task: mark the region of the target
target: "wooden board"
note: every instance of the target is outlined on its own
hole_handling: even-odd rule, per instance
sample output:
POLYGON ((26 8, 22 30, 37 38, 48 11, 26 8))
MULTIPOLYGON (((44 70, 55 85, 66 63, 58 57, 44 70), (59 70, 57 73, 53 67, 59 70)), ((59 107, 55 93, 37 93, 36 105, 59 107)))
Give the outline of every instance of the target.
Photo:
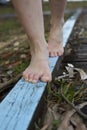
MULTIPOLYGON (((31 124, 34 125, 34 119, 32 123, 32 118, 33 120, 36 112, 37 112, 38 106, 44 93, 46 89, 46 83, 40 81, 36 84, 34 84, 27 82, 23 79, 23 78, 19 80, 19 81, 10 92, 5 99, 1 102, 0 107, 0 130, 27 130, 29 127, 29 130, 32 130, 32 128, 31 124)), ((78 17, 81 12, 81 10, 78 10, 64 25, 63 29, 64 37, 64 48, 66 44, 72 31, 74 25, 78 17)), ((54 57, 56 58, 49 58, 50 63, 50 67, 51 71, 52 72, 59 57, 54 57)))

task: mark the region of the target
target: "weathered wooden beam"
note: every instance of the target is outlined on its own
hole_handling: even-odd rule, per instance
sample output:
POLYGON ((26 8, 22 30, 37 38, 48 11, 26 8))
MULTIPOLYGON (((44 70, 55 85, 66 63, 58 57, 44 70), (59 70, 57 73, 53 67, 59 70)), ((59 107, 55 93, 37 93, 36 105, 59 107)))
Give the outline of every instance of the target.
MULTIPOLYGON (((22 78, 21 78, 11 91, 9 93, 6 97, 0 104, 0 130, 28 130, 26 129, 33 130, 31 125, 34 125, 34 121, 33 123, 36 113, 37 113, 37 116, 39 112, 36 111, 38 110, 38 106, 40 105, 42 97, 43 97, 44 93, 46 90, 46 83, 40 81, 36 84, 34 84, 27 82, 22 78)), ((75 23, 81 11, 79 10, 65 23, 63 28, 64 38, 63 43, 64 41, 64 48, 66 44, 69 37, 71 33, 75 23)), ((59 57, 55 57, 53 58, 49 58, 50 63, 50 67, 51 71, 52 72, 59 57)), ((42 107, 44 107, 43 104, 42 107)))

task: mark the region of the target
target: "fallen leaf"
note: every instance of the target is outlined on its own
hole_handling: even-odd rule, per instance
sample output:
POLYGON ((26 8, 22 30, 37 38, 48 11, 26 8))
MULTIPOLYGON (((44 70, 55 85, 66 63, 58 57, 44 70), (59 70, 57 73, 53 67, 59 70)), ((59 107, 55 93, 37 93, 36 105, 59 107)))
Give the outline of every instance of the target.
POLYGON ((44 122, 43 124, 46 125, 48 124, 48 126, 47 130, 52 130, 53 125, 53 121, 56 120, 58 120, 60 117, 61 116, 58 112, 58 104, 55 104, 51 109, 49 106, 45 117, 44 122))
POLYGON ((87 79, 87 75, 85 71, 82 69, 78 68, 74 68, 74 70, 78 71, 80 75, 81 79, 82 80, 86 80, 87 79))
POLYGON ((70 124, 70 120, 71 116, 75 113, 75 110, 73 110, 65 112, 65 113, 63 117, 62 121, 58 127, 58 129, 56 130, 74 130, 72 126, 70 124))
POLYGON ((74 72, 73 67, 69 67, 67 66, 65 67, 69 74, 69 77, 72 78, 74 77, 74 72))
POLYGON ((74 65, 69 63, 68 64, 67 63, 68 67, 74 68, 74 65))
POLYGON ((51 130, 52 128, 52 123, 54 119, 53 116, 51 107, 50 109, 49 107, 45 116, 44 123, 43 122, 44 125, 48 124, 48 129, 46 130, 51 130))
POLYGON ((86 126, 81 122, 79 124, 78 122, 76 129, 74 130, 87 130, 86 126))

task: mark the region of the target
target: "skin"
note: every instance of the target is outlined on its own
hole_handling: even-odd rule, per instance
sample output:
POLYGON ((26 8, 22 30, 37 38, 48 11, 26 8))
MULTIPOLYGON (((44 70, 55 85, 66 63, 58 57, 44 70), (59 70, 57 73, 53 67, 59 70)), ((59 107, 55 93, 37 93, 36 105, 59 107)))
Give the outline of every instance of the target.
POLYGON ((63 40, 62 42, 63 38, 63 35, 62 28, 64 21, 64 11, 66 6, 66 2, 68 1, 65 0, 49 0, 51 12, 51 20, 50 22, 51 26, 49 38, 48 44, 49 56, 53 57, 56 56, 61 56, 63 54, 64 50, 63 45, 63 40))
POLYGON ((35 0, 12 0, 12 2, 16 10, 20 20, 25 30, 25 31, 29 38, 31 42, 30 46, 31 54, 31 62, 27 69, 23 72, 23 78, 27 81, 34 83, 38 82, 38 80, 40 80, 44 82, 48 82, 52 80, 51 72, 50 72, 48 59, 49 55, 52 56, 62 55, 63 53, 62 38, 62 26, 60 18, 61 18, 62 19, 64 11, 65 4, 65 0, 61 0, 63 2, 59 2, 60 0, 51 0, 49 1, 50 3, 52 13, 51 22, 51 29, 49 39, 48 45, 46 42, 44 34, 44 28, 43 17, 42 6, 42 2, 41 0, 37 0, 35 3, 35 0), (61 6, 61 8, 57 9, 60 4, 61 6), (59 10, 62 10, 62 14, 61 11, 59 13, 58 12, 59 10), (59 47, 58 48, 58 49, 55 48, 59 47), (55 33, 55 38, 54 36, 55 33), (56 14, 58 13, 58 15, 56 14), (58 18, 56 17, 60 17, 58 18), (58 28, 58 32, 57 30, 58 28))

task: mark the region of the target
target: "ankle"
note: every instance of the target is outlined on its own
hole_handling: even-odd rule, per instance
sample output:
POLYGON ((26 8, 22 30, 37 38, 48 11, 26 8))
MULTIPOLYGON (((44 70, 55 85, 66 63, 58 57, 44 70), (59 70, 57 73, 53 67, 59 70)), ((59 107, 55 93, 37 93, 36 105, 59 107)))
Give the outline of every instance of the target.
POLYGON ((34 39, 30 45, 30 47, 31 53, 35 54, 39 53, 44 52, 47 50, 47 44, 45 40, 43 41, 42 41, 39 39, 40 40, 36 39, 37 40, 34 39))
POLYGON ((56 19, 51 21, 51 28, 55 28, 54 29, 58 27, 62 27, 64 23, 64 18, 59 18, 61 19, 56 19))

